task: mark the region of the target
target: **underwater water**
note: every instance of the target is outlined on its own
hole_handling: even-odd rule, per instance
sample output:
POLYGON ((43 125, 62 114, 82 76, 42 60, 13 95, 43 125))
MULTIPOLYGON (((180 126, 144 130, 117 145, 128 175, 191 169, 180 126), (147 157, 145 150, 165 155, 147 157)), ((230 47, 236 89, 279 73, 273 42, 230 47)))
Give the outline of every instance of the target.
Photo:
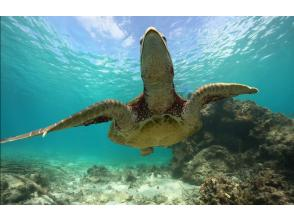
MULTIPOLYGON (((140 39, 147 27, 154 26, 166 36, 169 50, 173 60, 175 74, 174 81, 176 89, 181 96, 185 97, 202 85, 213 82, 233 82, 245 84, 259 88, 259 93, 252 95, 243 95, 235 98, 239 100, 251 100, 273 112, 279 112, 293 119, 294 107, 293 103, 294 91, 294 17, 288 17, 105 17, 99 18, 77 17, 1 17, 1 139, 44 127, 62 119, 96 102, 108 99, 116 99, 126 103, 140 94, 144 90, 140 74, 140 39)), ((47 164, 69 167, 74 170, 79 168, 85 170, 95 164, 115 166, 120 168, 139 164, 165 166, 169 165, 173 156, 171 149, 157 148, 153 154, 142 157, 137 149, 113 143, 107 136, 110 122, 90 126, 74 128, 48 134, 45 138, 35 137, 1 145, 1 162, 17 159, 42 161, 47 164)))

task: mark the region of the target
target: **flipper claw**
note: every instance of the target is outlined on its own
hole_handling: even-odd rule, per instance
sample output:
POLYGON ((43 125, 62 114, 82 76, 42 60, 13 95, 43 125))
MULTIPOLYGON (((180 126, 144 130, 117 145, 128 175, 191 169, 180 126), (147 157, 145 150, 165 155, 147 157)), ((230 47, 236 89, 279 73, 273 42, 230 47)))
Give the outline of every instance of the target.
POLYGON ((42 134, 42 138, 43 138, 47 135, 47 131, 46 131, 42 134))

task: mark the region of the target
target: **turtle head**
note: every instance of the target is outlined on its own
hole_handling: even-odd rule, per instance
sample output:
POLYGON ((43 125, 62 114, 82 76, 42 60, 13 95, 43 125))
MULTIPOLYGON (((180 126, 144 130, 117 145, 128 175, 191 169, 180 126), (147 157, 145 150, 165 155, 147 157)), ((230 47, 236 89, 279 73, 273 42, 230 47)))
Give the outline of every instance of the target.
POLYGON ((166 83, 173 84, 173 75, 174 75, 172 62, 171 57, 167 48, 167 44, 166 39, 163 34, 162 34, 153 27, 149 27, 145 32, 143 36, 140 41, 141 47, 141 76, 145 84, 152 85, 156 85, 166 83))

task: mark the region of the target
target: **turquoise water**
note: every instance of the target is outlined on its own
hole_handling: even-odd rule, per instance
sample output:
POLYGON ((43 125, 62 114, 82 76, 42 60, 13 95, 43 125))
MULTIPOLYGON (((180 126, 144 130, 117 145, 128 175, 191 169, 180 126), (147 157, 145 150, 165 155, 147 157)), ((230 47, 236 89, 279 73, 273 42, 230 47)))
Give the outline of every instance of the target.
MULTIPOLYGON (((261 91, 256 95, 245 95, 237 99, 249 99, 275 112, 280 112, 293 117, 294 113, 293 97, 294 93, 294 17, 142 17, 114 18, 110 20, 109 26, 114 28, 109 31, 104 27, 95 25, 87 28, 82 18, 64 17, 1 17, 1 138, 16 135, 49 125, 96 102, 111 98, 126 102, 142 92, 142 83, 140 79, 139 46, 140 37, 148 26, 154 26, 166 35, 175 70, 175 86, 181 95, 186 95, 205 83, 216 82, 235 82, 257 87, 261 91), (89 37, 89 31, 96 27, 95 35, 102 29, 101 37, 89 37), (113 26, 115 21, 119 26, 113 26), (128 36, 132 37, 126 42, 128 36)), ((136 149, 115 144, 108 139, 107 135, 110 122, 97 125, 75 128, 48 134, 45 138, 37 137, 5 144, 1 146, 1 157, 29 157, 57 159, 94 161, 98 163, 124 164, 135 163, 168 163, 171 157, 171 150, 157 148, 154 154, 142 158, 136 149)))

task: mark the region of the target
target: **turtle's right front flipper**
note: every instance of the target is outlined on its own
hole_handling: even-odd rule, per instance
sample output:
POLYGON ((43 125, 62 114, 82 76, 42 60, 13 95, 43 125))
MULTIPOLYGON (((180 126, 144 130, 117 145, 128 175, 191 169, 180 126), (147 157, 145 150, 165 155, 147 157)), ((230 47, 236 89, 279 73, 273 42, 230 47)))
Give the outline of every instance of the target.
POLYGON ((45 136, 49 132, 60 130, 73 127, 84 125, 89 125, 89 122, 94 121, 98 118, 101 117, 107 118, 115 120, 117 125, 121 127, 127 128, 131 126, 132 120, 133 119, 131 110, 128 106, 121 103, 117 101, 111 100, 107 100, 103 102, 96 103, 81 111, 69 117, 47 127, 43 128, 27 133, 12 137, 3 139, 0 140, 1 144, 8 142, 14 141, 31 137, 40 135, 45 136))
POLYGON ((256 88, 241 84, 233 83, 211 83, 201 87, 192 94, 190 98, 186 104, 184 111, 188 112, 192 112, 202 108, 208 103, 220 100, 231 97, 237 96, 243 94, 251 94, 259 92, 256 88))
POLYGON ((241 84, 233 83, 210 83, 212 84, 208 84, 201 87, 192 94, 190 98, 185 105, 184 110, 183 117, 186 119, 187 123, 194 120, 199 120, 199 113, 202 108, 207 104, 213 102, 227 98, 237 96, 243 94, 251 94, 259 92, 256 88, 241 84))

